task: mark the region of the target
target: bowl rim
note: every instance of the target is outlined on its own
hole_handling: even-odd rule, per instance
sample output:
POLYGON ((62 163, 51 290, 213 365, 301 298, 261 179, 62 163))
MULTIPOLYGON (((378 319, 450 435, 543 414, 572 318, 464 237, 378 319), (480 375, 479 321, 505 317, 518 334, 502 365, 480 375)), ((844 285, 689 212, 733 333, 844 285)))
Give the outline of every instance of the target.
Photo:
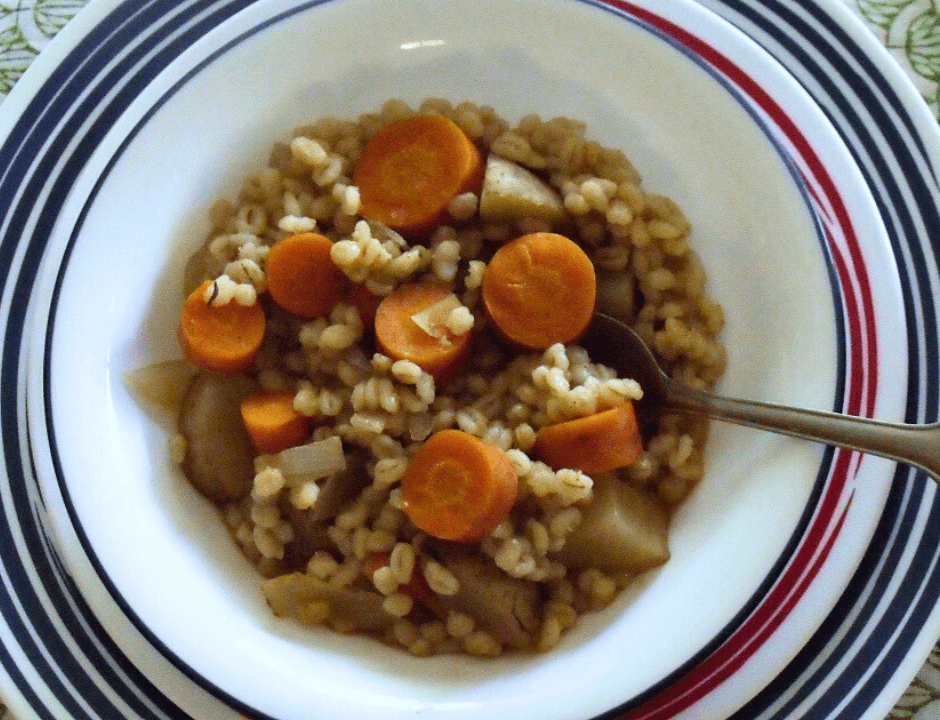
MULTIPOLYGON (((625 3, 610 3, 619 7, 622 9, 629 8, 635 12, 640 6, 629 6, 625 3)), ((805 522, 810 523, 812 514, 808 509, 805 522)), ((65 486, 60 484, 59 490, 66 493, 65 486)), ((648 18, 655 17, 650 11, 648 18)), ((821 494, 823 490, 821 485, 818 489, 821 494)), ((47 393, 46 397, 48 402, 49 395, 47 393)), ((59 483, 63 482, 60 478, 59 483)), ((48 377, 46 377, 46 381, 48 381, 48 377)), ((704 654, 710 654, 709 652, 704 654)), ((47 391, 48 387, 46 387, 47 391)))

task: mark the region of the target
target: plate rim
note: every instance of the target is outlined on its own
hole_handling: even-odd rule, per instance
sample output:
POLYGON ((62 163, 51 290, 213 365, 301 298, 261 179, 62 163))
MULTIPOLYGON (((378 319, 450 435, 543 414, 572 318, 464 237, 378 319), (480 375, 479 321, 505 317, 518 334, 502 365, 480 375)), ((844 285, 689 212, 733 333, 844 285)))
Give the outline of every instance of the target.
MULTIPOLYGON (((113 0, 92 0, 92 2, 85 8, 90 8, 92 7, 99 8, 112 6, 116 6, 121 3, 116 2, 113 0)), ((85 16, 89 16, 90 18, 90 13, 84 13, 85 16)), ((36 76, 34 77, 38 77, 38 76, 35 72, 31 77, 36 76)), ((14 93, 11 93, 10 97, 13 97, 14 93)), ((9 101, 9 97, 5 103, 4 104, 9 101)), ((0 130, 2 130, 2 126, 0 126, 0 130)), ((51 54, 47 56, 51 57, 51 54)), ((15 92, 16 88, 14 88, 15 92)), ((20 93, 21 95, 24 93, 20 93)), ((19 87, 19 83, 18 86, 16 87, 19 87)), ((818 3, 819 0, 817 0, 818 3)), ((67 28, 69 27, 68 25, 67 28)))
MULTIPOLYGON (((863 86, 856 91, 871 94, 876 107, 844 98, 854 112, 863 107, 873 115, 856 119, 882 131, 877 113, 888 128, 895 129, 893 113, 901 117, 895 122, 907 132, 905 141, 917 146, 911 161, 921 166, 915 172, 932 180, 924 190, 937 198, 940 171, 940 126, 912 79, 861 18, 842 0, 813 0, 798 7, 780 0, 697 0, 744 30, 789 68, 802 43, 783 32, 774 33, 767 18, 785 16, 791 21, 783 23, 789 28, 799 21, 817 37, 829 32, 825 40, 863 67, 855 70, 863 86)), ((852 711, 864 720, 883 720, 913 680, 940 637, 940 606, 934 602, 914 631, 908 629, 904 655, 889 670, 883 669, 877 685, 851 683, 843 676, 839 686, 839 694, 867 693, 864 699, 853 699, 852 711)), ((760 718, 783 717, 790 712, 806 712, 812 699, 801 695, 802 686, 816 669, 824 651, 832 665, 832 652, 847 650, 835 637, 825 642, 811 644, 804 658, 797 658, 787 680, 762 692, 745 710, 760 718)), ((928 522, 938 522, 937 490, 928 479, 901 466, 896 472, 885 516, 905 502, 908 493, 923 492, 924 496, 922 514, 931 513, 928 522)), ((907 422, 931 422, 937 420, 936 367, 921 384, 918 396, 908 399, 907 422), (932 385, 932 390, 923 390, 924 381, 932 385)), ((936 314, 927 328, 920 317, 913 326, 926 335, 927 348, 936 351, 936 314)), ((839 119, 838 108, 824 108, 843 137, 849 138, 854 131, 850 122, 839 119)), ((895 177, 901 190, 918 193, 906 177, 895 177)), ((936 569, 932 580, 925 578, 917 594, 923 597, 923 583, 929 582, 929 590, 937 592, 936 569)), ((905 248, 925 238, 924 233, 912 231, 905 248)), ((852 583, 847 592, 864 591, 870 585, 852 583)), ((831 617, 829 632, 835 635, 839 621, 831 617)), ((856 610, 848 601, 845 608, 837 608, 832 614, 856 610)), ((925 268, 918 264, 916 270, 937 273, 934 264, 925 268)), ((876 533, 876 540, 891 530, 887 526, 876 533)), ((918 518, 908 515, 898 522, 913 522, 918 518)), ((859 160, 858 141, 850 147, 859 160)), ((822 58, 805 58, 824 66, 822 58)), ((879 204, 889 205, 876 193, 879 204)), ((803 76, 797 79, 805 84, 810 81, 803 76)), ((830 47, 821 45, 819 54, 830 47)), ((923 284, 932 285, 929 276, 923 284)), ((850 63, 841 56, 838 62, 850 63)))

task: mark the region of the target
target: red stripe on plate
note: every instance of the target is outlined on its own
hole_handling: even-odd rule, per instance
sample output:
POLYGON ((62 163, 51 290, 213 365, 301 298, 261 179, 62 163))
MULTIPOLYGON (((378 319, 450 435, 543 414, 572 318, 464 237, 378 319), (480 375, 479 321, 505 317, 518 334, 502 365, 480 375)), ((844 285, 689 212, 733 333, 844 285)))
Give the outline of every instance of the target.
MULTIPOLYGON (((747 620, 735 636, 743 636, 743 643, 727 641, 720 648, 681 679, 640 707, 621 716, 618 720, 668 720, 700 700, 737 672, 746 660, 751 657, 777 628, 781 620, 792 611, 813 580, 818 570, 825 562, 838 535, 851 504, 851 495, 849 501, 838 516, 836 526, 821 546, 817 555, 797 584, 780 592, 780 600, 769 612, 761 613, 767 602, 747 620)), ((778 583, 771 595, 784 586, 778 583)))
MULTIPOLYGON (((846 412, 870 417, 874 409, 878 381, 877 338, 869 278, 848 211, 826 168, 802 132, 773 99, 736 64, 699 38, 672 22, 623 0, 597 0, 655 28, 706 62, 742 92, 777 127, 793 148, 810 193, 820 210, 832 262, 838 276, 847 325, 848 365, 846 375, 846 412)), ((786 568, 755 610, 714 653, 650 701, 623 716, 623 720, 664 720, 692 706, 739 670, 777 630, 803 596, 824 564, 841 530, 851 503, 850 478, 854 476, 853 452, 839 450, 836 454, 830 477, 813 518, 786 568)))

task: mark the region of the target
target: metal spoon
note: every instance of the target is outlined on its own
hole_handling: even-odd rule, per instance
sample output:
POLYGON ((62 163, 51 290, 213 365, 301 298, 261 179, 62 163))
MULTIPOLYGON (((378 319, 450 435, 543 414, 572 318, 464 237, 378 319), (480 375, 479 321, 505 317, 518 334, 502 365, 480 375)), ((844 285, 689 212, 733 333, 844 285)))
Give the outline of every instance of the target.
POLYGON ((690 388, 669 378, 659 366, 657 361, 640 337, 624 323, 601 313, 595 313, 591 326, 579 343, 589 351, 592 358, 615 369, 620 376, 636 379, 645 394, 637 406, 641 418, 654 418, 666 410, 704 415, 731 422, 873 454, 914 466, 929 474, 934 481, 940 483, 940 423, 923 425, 887 423, 841 414, 794 408, 760 402, 728 398, 690 388))

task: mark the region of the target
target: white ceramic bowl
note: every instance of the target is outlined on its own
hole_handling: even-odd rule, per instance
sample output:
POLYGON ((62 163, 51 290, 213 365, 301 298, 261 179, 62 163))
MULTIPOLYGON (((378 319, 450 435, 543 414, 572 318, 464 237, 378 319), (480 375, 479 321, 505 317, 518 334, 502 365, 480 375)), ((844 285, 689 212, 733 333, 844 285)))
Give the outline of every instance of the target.
MULTIPOLYGON (((243 176, 264 163, 270 146, 299 125, 326 114, 357 114, 395 96, 414 102, 431 95, 490 104, 504 117, 567 115, 587 121, 591 137, 626 151, 650 190, 676 198, 695 226, 692 240, 708 271, 710 292, 726 309, 730 360, 721 391, 733 395, 900 419, 901 402, 867 379, 871 371, 904 373, 903 357, 886 355, 891 330, 879 327, 878 346, 865 341, 872 316, 899 314, 900 298, 882 225, 860 174, 823 114, 793 80, 750 40, 690 0, 646 0, 635 4, 524 0, 337 0, 317 4, 275 0, 256 4, 224 21, 152 78, 95 149, 58 219, 30 322, 35 331, 31 423, 40 477, 62 556, 99 622, 158 686, 180 669, 223 705, 268 717, 369 718, 522 718, 581 718, 633 707, 660 689, 689 687, 687 700, 674 691, 677 712, 704 698, 703 681, 720 717, 766 684, 820 624, 852 573, 876 523, 888 486, 882 479, 853 499, 854 477, 885 478, 884 463, 828 453, 818 446, 716 423, 708 450, 706 479, 674 517, 670 541, 673 558, 602 612, 584 617, 553 652, 483 661, 464 657, 415 658, 366 638, 341 636, 272 618, 259 591, 259 579, 232 543, 212 508, 187 485, 167 457, 169 422, 143 412, 121 382, 127 370, 179 355, 175 341, 183 261, 208 231, 207 209, 216 197, 231 196, 243 176), (678 680, 700 660, 704 681, 678 680)), ((164 689, 193 714, 206 710, 185 690, 164 689)))

